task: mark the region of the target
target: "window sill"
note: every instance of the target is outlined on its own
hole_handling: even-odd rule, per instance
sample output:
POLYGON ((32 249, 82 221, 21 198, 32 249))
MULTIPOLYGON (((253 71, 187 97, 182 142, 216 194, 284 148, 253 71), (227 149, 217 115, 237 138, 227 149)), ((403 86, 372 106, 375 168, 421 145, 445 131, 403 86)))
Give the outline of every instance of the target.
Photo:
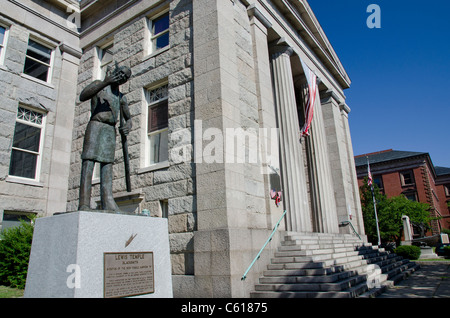
POLYGON ((48 82, 46 82, 31 76, 24 73, 19 74, 24 78, 32 81, 36 83, 41 84, 50 88, 54 89, 55 87, 55 86, 48 82))
POLYGON ((44 184, 41 182, 31 179, 24 178, 12 176, 8 176, 6 179, 6 182, 16 183, 26 185, 40 187, 44 187, 44 184))
POLYGON ((138 169, 137 173, 140 174, 141 174, 157 170, 167 168, 169 167, 169 163, 168 161, 164 161, 164 162, 157 163, 150 166, 138 169))

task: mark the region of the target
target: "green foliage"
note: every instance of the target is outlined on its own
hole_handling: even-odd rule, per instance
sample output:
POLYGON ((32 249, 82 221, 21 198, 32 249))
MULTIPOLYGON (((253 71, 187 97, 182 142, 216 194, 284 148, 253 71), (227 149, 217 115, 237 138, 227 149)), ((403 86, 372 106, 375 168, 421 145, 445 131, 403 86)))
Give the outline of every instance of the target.
MULTIPOLYGON (((388 198, 380 192, 376 184, 374 184, 374 193, 376 204, 381 240, 383 242, 395 242, 399 245, 401 239, 403 228, 402 219, 402 215, 407 215, 412 223, 421 223, 428 224, 430 220, 429 215, 429 206, 426 204, 408 200, 404 195, 388 198)), ((377 238, 376 225, 372 192, 367 184, 367 177, 362 187, 361 185, 361 199, 365 230, 369 241, 376 244, 378 240, 377 238)))
MULTIPOLYGON (((368 237, 369 242, 376 244, 378 240, 377 236, 376 225, 375 213, 372 193, 370 188, 367 183, 367 178, 365 176, 363 186, 360 187, 361 200, 363 216, 365 232, 368 237)), ((378 186, 374 183, 374 192, 375 202, 378 204, 386 200, 386 196, 382 194, 379 190, 378 186)), ((379 212, 377 206, 377 212, 379 218, 379 212)))
POLYGON ((445 246, 443 247, 444 253, 445 258, 450 258, 450 246, 445 246))
POLYGON ((404 245, 397 247, 394 251, 394 253, 398 255, 411 260, 415 260, 419 258, 421 254, 421 250, 420 247, 416 246, 413 246, 404 245))
POLYGON ((29 259, 31 248, 32 237, 34 228, 32 224, 21 219, 21 225, 19 226, 6 229, 0 233, 0 284, 3 285, 23 289, 25 286, 29 259))

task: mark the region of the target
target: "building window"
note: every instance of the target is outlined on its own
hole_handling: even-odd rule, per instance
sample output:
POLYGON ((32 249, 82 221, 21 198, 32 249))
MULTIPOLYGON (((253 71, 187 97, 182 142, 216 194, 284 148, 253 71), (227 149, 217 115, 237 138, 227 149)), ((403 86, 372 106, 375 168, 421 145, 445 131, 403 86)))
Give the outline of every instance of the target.
POLYGON ((147 165, 151 165, 163 162, 168 160, 168 86, 167 84, 147 91, 148 109, 147 131, 148 139, 148 150, 147 152, 148 156, 147 165))
POLYGON ((414 183, 414 179, 413 172, 411 171, 405 171, 400 173, 400 177, 402 186, 413 185, 414 183))
POLYGON ((374 176, 373 179, 373 183, 377 185, 381 192, 384 189, 383 186, 382 176, 380 175, 376 176, 374 176))
POLYGON ((169 26, 170 22, 169 18, 169 14, 168 12, 155 18, 149 21, 149 27, 151 34, 151 40, 150 38, 151 46, 151 53, 156 51, 169 45, 169 26))
POLYGON ((21 221, 24 221, 28 223, 31 223, 31 217, 35 214, 25 212, 5 211, 3 215, 3 219, 1 223, 1 230, 4 230, 8 228, 17 227, 21 225, 21 221))
POLYGON ((108 68, 112 68, 113 56, 113 43, 111 43, 106 45, 99 49, 99 53, 98 53, 100 64, 100 71, 98 75, 98 79, 104 79, 105 76, 108 69, 108 68))
POLYGON ((0 26, 0 65, 3 65, 4 63, 4 59, 5 55, 7 38, 8 30, 7 28, 1 25, 0 26))
POLYGON ((169 213, 168 210, 168 200, 161 200, 160 203, 161 213, 161 217, 164 218, 168 218, 169 213))
POLYGON ((450 197, 450 184, 446 184, 448 185, 444 185, 444 189, 446 197, 450 197))
POLYGON ((23 73, 38 79, 46 82, 50 82, 51 76, 51 67, 53 51, 52 49, 33 40, 29 39, 24 69, 23 73))
POLYGON ((45 115, 42 113, 28 109, 23 107, 19 107, 17 114, 12 149, 9 171, 9 175, 29 179, 38 180, 42 150, 45 120, 45 115))
POLYGON ((415 201, 413 202, 417 201, 417 196, 416 192, 405 192, 407 193, 403 193, 406 198, 411 201, 415 201))

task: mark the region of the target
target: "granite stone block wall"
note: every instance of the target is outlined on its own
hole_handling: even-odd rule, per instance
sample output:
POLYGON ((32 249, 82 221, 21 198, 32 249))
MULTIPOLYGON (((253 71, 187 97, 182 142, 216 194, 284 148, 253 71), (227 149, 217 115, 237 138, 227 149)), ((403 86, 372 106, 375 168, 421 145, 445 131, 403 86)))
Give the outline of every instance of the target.
MULTIPOLYGON (((109 41, 113 43, 113 60, 132 69, 132 78, 119 88, 127 99, 131 114, 133 127, 128 137, 128 145, 131 169, 132 193, 126 191, 120 136, 117 132, 116 149, 116 159, 114 165, 113 192, 117 202, 127 196, 134 196, 137 203, 134 212, 138 213, 145 209, 149 210, 152 216, 162 217, 163 204, 167 206, 172 265, 172 275, 194 275, 193 252, 193 233, 196 229, 196 193, 195 164, 190 160, 179 160, 179 151, 184 151, 187 159, 192 157, 193 131, 193 114, 192 35, 192 4, 190 0, 171 1, 166 7, 158 7, 137 16, 109 34, 103 36, 99 35, 97 43, 85 48, 80 63, 77 94, 95 78, 99 65, 98 51, 102 44, 109 41), (145 97, 145 90, 161 83, 168 84, 168 136, 169 160, 161 165, 145 166, 145 140, 147 136, 146 124, 148 104, 145 97), (170 20, 170 46, 149 54, 148 19, 168 9, 170 20)), ((72 146, 71 171, 69 182, 69 198, 67 207, 68 211, 78 209, 78 196, 81 167, 81 154, 85 130, 90 116, 90 101, 82 102, 77 102, 72 146)), ((91 207, 95 207, 99 199, 99 184, 93 184, 91 207)))

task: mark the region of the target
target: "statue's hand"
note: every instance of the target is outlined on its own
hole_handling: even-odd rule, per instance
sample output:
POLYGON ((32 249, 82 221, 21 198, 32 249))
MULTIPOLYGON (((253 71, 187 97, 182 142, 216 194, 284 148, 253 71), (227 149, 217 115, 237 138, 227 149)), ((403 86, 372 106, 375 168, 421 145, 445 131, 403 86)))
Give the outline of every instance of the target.
POLYGON ((119 132, 124 135, 127 136, 129 133, 131 129, 131 120, 128 120, 123 127, 119 127, 119 132))
POLYGON ((104 79, 104 82, 108 84, 113 84, 118 83, 121 79, 122 78, 120 73, 116 72, 112 72, 112 73, 106 75, 104 79))

